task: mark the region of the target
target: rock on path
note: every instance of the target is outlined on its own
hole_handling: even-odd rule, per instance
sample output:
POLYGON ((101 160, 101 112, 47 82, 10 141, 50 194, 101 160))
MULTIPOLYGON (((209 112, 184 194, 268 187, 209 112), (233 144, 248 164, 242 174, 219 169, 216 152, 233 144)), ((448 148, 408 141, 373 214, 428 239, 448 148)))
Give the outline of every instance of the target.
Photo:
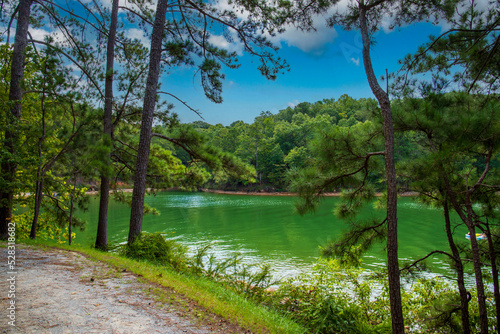
POLYGON ((216 318, 202 323, 179 305, 166 302, 150 292, 158 288, 147 282, 140 282, 136 276, 128 272, 120 272, 105 264, 93 261, 75 252, 52 249, 43 250, 17 246, 16 255, 15 287, 9 281, 12 276, 9 272, 6 248, 0 248, 0 333, 42 334, 47 333, 55 334, 64 333, 80 334, 101 333, 125 334, 148 333, 212 333, 243 332, 234 326, 216 318), (9 308, 12 300, 15 300, 15 327, 9 324, 9 308), (9 298, 9 291, 15 290, 15 299, 9 298))

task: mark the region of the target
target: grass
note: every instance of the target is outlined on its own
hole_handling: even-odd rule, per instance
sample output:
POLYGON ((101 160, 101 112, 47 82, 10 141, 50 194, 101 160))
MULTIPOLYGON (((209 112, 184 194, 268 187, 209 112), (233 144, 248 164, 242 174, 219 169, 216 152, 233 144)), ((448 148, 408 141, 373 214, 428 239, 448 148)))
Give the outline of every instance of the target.
POLYGON ((50 243, 43 241, 26 240, 22 243, 39 247, 53 247, 82 253, 93 259, 112 265, 120 271, 124 269, 142 277, 146 280, 172 290, 193 302, 198 306, 207 311, 222 317, 228 321, 254 333, 305 333, 306 329, 286 317, 253 302, 217 283, 205 277, 186 274, 176 272, 166 267, 127 258, 115 254, 103 252, 92 248, 75 245, 70 246, 50 243))

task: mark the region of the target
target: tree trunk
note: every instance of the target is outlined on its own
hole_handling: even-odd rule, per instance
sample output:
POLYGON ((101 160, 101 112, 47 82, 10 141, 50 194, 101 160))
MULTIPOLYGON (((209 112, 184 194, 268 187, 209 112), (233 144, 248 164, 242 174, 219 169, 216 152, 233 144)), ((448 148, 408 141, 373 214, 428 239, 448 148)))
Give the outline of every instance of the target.
MULTIPOLYGON (((45 172, 42 168, 42 145, 44 141, 46 136, 45 107, 45 81, 44 79, 43 87, 43 92, 41 100, 42 124, 42 133, 38 141, 38 152, 39 164, 37 170, 37 174, 35 192, 34 214, 30 234, 30 238, 35 239, 36 237, 38 222, 43 195, 43 189, 45 172)), ((45 80, 47 74, 44 67, 43 72, 44 78, 45 80)))
POLYGON ((478 244, 475 234, 475 227, 469 227, 470 238, 471 242, 471 247, 475 277, 476 284, 478 305, 480 321, 480 333, 484 334, 488 333, 488 322, 486 300, 486 294, 485 296, 483 277, 481 267, 481 263, 478 244))
POLYGON ((471 334, 469 315, 469 302, 468 293, 465 286, 464 275, 464 270, 462 261, 460 257, 460 254, 453 239, 450 220, 448 202, 445 200, 443 204, 443 208, 445 220, 445 224, 447 237, 448 241, 454 260, 457 276, 457 283, 459 291, 460 299, 461 316, 462 326, 462 330, 463 334, 471 334))
POLYGON ((475 235, 474 216, 471 204, 469 198, 470 194, 466 194, 467 200, 466 207, 467 213, 467 219, 465 222, 468 228, 470 235, 471 247, 475 277, 477 293, 478 305, 480 321, 480 333, 484 334, 488 333, 488 319, 486 301, 486 294, 485 294, 483 278, 481 267, 481 262, 479 246, 475 235))
MULTIPOLYGON (((43 196, 43 187, 44 181, 43 177, 40 176, 40 171, 39 171, 38 175, 39 179, 37 179, 35 193, 34 214, 32 225, 30 233, 30 239, 35 239, 38 225, 38 220, 40 212, 41 204, 43 196)), ((39 169, 40 170, 40 166, 39 169)))
POLYGON ((130 245, 142 231, 142 223, 147 171, 149 156, 153 120, 160 69, 163 35, 165 20, 165 16, 168 4, 168 0, 158 0, 155 21, 154 21, 151 41, 150 62, 149 70, 145 93, 143 108, 141 128, 136 165, 136 169, 134 177, 134 185, 132 197, 131 214, 128 242, 130 245))
POLYGON ((486 233, 490 258, 492 276, 493 280, 494 291, 494 295, 496 314, 496 325, 497 331, 500 331, 500 294, 499 279, 498 270, 496 262, 496 254, 495 249, 493 243, 491 231, 489 223, 487 221, 486 226, 486 233))
POLYGON ((397 188, 394 155, 394 140, 392 114, 389 97, 387 93, 379 85, 373 70, 370 54, 370 41, 366 19, 366 7, 360 2, 359 9, 359 15, 360 27, 363 43, 363 60, 368 81, 371 89, 378 101, 382 112, 385 143, 385 165, 387 185, 387 254, 388 277, 390 300, 392 324, 393 333, 404 333, 404 320, 403 316, 400 286, 400 272, 398 258, 397 229, 397 188))
MULTIPOLYGON (((5 132, 5 145, 8 153, 14 156, 18 138, 15 128, 18 126, 15 123, 21 118, 21 102, 23 94, 22 85, 24 74, 25 51, 27 43, 27 36, 32 0, 20 0, 16 31, 11 68, 11 78, 9 96, 9 101, 14 101, 11 111, 11 115, 8 115, 7 119, 10 124, 5 132)), ((8 186, 0 188, 0 239, 7 239, 8 235, 8 225, 12 217, 13 195, 14 190, 12 185, 15 181, 15 177, 17 165, 13 159, 9 159, 9 161, 2 163, 0 175, 8 186)))
POLYGON ((68 244, 71 245, 72 241, 72 223, 74 207, 74 195, 76 188, 77 177, 76 174, 72 177, 74 178, 73 183, 73 188, 71 193, 70 202, 70 209, 68 225, 68 244))
POLYGON ((480 323, 480 333, 484 334, 488 333, 488 323, 486 302, 486 298, 484 288, 483 277, 481 269, 481 263, 478 244, 475 234, 474 217, 471 203, 470 202, 470 197, 472 193, 468 190, 466 194, 465 206, 467 214, 464 213, 459 203, 457 202, 455 194, 450 184, 448 177, 444 173, 443 178, 446 185, 446 190, 454 209, 467 227, 470 234, 471 247, 475 276, 480 323))
POLYGON ((107 222, 109 199, 109 181, 110 183, 109 177, 103 174, 102 176, 101 174, 100 194, 99 212, 98 221, 97 233, 96 237, 95 248, 102 250, 107 250, 108 243, 107 232, 107 222))
MULTIPOLYGON (((112 130, 113 87, 115 46, 117 27, 117 21, 119 0, 113 0, 110 26, 107 44, 107 58, 106 69, 105 92, 104 118, 103 123, 104 141, 112 145, 112 139, 113 135, 112 130)), ((107 171, 103 171, 101 175, 100 194, 100 201, 98 223, 97 233, 96 237, 95 248, 99 249, 106 250, 108 245, 107 234, 107 222, 109 199, 109 188, 110 179, 107 171)))

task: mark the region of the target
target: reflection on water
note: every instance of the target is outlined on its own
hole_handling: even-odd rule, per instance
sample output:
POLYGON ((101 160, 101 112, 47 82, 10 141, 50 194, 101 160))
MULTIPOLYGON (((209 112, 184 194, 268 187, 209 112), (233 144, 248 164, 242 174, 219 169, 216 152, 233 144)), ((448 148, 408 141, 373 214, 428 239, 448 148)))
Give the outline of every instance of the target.
MULTIPOLYGON (((156 216, 145 216, 143 222, 143 230, 150 232, 162 232, 193 248, 207 242, 214 242, 213 250, 217 256, 224 257, 235 252, 241 253, 245 263, 269 263, 281 276, 295 274, 299 270, 307 269, 319 255, 319 246, 338 237, 346 230, 347 225, 333 216, 332 210, 339 198, 325 198, 316 213, 301 217, 294 210, 295 197, 230 195, 203 193, 164 192, 147 198, 147 203, 158 209, 161 214, 156 216)), ((447 249, 442 214, 439 209, 428 208, 421 204, 413 202, 411 198, 401 198, 398 206, 399 248, 401 258, 421 258, 434 249, 447 249)), ((125 204, 113 202, 110 204, 108 225, 110 242, 119 243, 127 241, 130 210, 125 204)), ((97 225, 98 209, 98 199, 92 199, 90 210, 80 215, 88 221, 87 231, 78 233, 76 241, 86 244, 94 242, 97 225)), ((369 267, 383 265, 385 261, 384 245, 378 245, 365 256, 364 261, 369 267)), ((367 206, 361 213, 361 219, 380 219, 384 217, 384 212, 367 206)), ((434 261, 437 268, 447 266, 437 257, 434 261)), ((456 231, 458 238, 466 233, 460 229, 456 231)))

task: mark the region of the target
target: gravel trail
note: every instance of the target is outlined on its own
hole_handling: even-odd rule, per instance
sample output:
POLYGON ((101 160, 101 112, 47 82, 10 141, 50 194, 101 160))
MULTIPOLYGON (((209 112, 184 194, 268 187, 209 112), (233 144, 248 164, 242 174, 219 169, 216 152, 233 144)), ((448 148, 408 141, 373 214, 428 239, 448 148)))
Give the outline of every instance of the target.
POLYGON ((183 297, 142 280, 130 272, 122 272, 105 264, 91 260, 78 253, 55 249, 40 249, 21 246, 17 245, 15 274, 9 273, 7 248, 0 248, 0 333, 42 334, 47 333, 55 334, 64 333, 79 334, 102 333, 125 334, 148 333, 190 333, 194 334, 215 333, 245 333, 242 329, 206 312, 198 312, 194 303, 188 301, 183 297), (12 326, 12 301, 15 301, 15 326, 12 326), (15 293, 15 298, 10 298, 9 294, 15 293))

